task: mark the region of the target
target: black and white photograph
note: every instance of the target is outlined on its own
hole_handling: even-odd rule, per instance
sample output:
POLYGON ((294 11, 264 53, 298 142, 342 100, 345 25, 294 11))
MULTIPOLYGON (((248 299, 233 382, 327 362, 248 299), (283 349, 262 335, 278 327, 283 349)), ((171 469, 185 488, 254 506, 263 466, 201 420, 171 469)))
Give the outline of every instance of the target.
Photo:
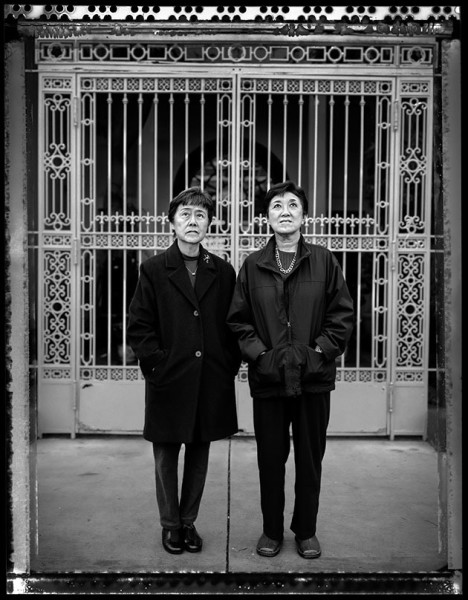
POLYGON ((7 5, 3 5, 4 135, 4 302, 7 511, 7 594, 293 595, 462 594, 462 106, 461 10, 460 6, 183 5, 7 5))

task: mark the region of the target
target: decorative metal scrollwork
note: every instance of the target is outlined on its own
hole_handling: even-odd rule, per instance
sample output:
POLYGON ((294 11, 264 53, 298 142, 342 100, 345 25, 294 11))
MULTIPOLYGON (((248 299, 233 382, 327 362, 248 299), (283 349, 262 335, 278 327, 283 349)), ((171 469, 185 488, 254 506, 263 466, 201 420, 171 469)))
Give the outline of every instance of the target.
POLYGON ((44 256, 43 308, 43 317, 44 363, 57 365, 69 363, 71 348, 71 281, 70 277, 71 267, 71 256, 69 251, 57 251, 45 251, 44 256))

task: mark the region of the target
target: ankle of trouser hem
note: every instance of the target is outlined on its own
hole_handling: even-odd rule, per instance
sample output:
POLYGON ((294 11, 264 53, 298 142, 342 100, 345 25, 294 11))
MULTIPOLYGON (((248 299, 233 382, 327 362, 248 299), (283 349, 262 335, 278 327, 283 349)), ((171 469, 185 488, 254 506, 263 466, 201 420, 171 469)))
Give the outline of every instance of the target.
POLYGON ((283 535, 277 536, 273 536, 268 533, 264 531, 264 535, 268 537, 270 539, 277 542, 282 542, 284 536, 283 535))
POLYGON ((164 529, 172 531, 176 531, 182 528, 182 524, 176 525, 171 524, 169 525, 162 523, 160 523, 161 527, 164 529))
POLYGON ((316 536, 316 534, 314 533, 310 535, 301 536, 303 535, 301 535, 295 534, 295 536, 298 540, 303 541, 310 539, 316 536))

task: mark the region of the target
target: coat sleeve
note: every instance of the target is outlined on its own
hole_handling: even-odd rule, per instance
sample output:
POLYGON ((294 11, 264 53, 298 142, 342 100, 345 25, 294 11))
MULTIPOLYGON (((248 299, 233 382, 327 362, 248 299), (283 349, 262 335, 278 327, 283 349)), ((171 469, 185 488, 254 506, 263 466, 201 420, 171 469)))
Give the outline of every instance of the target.
POLYGON ((144 262, 140 268, 140 275, 134 295, 130 304, 127 331, 127 339, 139 361, 142 372, 145 377, 149 376, 154 368, 166 357, 167 351, 161 347, 159 332, 159 318, 154 288, 144 262))
POLYGON ((329 275, 326 292, 326 301, 325 312, 321 332, 315 341, 322 349, 325 356, 328 360, 334 359, 343 353, 350 338, 352 333, 354 316, 353 301, 350 294, 340 266, 335 256, 330 252, 328 270, 329 275))
MULTIPOLYGON (((242 359, 239 345, 237 341, 237 337, 231 328, 226 322, 227 338, 227 345, 229 352, 229 354, 232 358, 232 369, 236 377, 238 372, 241 365, 242 359)), ((229 298, 232 299, 235 287, 236 280, 236 276, 234 268, 229 264, 229 298)))
POLYGON ((228 312, 227 321, 228 327, 233 331, 237 338, 241 353, 242 358, 247 362, 252 362, 256 360, 260 353, 269 350, 259 337, 253 324, 254 323, 248 291, 247 278, 247 272, 244 264, 241 268, 235 286, 230 308, 228 312))

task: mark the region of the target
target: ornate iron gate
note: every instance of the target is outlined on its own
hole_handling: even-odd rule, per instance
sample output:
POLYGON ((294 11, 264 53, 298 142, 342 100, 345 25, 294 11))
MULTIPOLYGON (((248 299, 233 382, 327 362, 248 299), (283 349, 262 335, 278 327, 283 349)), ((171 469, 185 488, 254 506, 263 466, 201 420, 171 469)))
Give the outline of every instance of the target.
MULTIPOLYGON (((288 64, 287 68, 218 65, 189 74, 180 65, 123 70, 90 69, 84 74, 56 72, 49 64, 40 75, 41 115, 39 232, 41 328, 39 334, 40 432, 140 432, 143 418, 143 380, 125 337, 127 311, 142 259, 170 245, 172 238, 166 216, 169 199, 184 187, 198 183, 214 194, 218 207, 206 246, 238 267, 248 253, 262 246, 271 234, 261 208, 261 197, 272 182, 293 178, 308 191, 310 213, 303 233, 309 241, 328 246, 340 260, 355 301, 357 323, 347 352, 340 358, 330 431, 339 434, 424 434, 427 399, 427 360, 430 236, 432 81, 430 76, 384 74, 350 75, 288 64)), ((252 432, 246 374, 243 368, 238 377, 240 427, 252 432)), ((296 63, 307 59, 308 49, 291 47, 296 63)), ((382 48, 379 61, 384 64, 390 55, 382 48)), ((96 45, 92 52, 105 52, 96 45)))

